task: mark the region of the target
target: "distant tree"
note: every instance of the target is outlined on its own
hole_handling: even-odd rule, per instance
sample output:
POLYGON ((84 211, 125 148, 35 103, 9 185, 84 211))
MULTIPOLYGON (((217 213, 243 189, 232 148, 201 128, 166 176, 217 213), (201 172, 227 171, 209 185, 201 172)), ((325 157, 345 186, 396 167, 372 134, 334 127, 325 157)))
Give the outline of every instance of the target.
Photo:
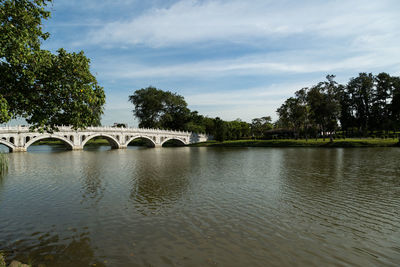
POLYGON ((205 133, 206 131, 205 122, 204 124, 205 119, 204 116, 200 115, 197 111, 191 111, 189 115, 189 120, 186 124, 185 126, 185 130, 192 132, 201 133, 205 133))
POLYGON ((337 94, 337 98, 339 102, 340 108, 340 114, 339 119, 342 130, 346 132, 345 136, 348 135, 348 130, 353 128, 355 124, 354 107, 354 105, 351 96, 347 91, 345 86, 340 86, 338 89, 337 94))
POLYGON ((175 93, 166 92, 165 94, 163 114, 160 119, 160 122, 163 128, 185 130, 185 124, 189 121, 190 117, 190 111, 187 107, 187 104, 183 97, 175 93))
POLYGON ((371 117, 371 129, 378 130, 384 130, 388 131, 391 125, 390 112, 389 106, 393 91, 393 78, 389 74, 385 73, 379 73, 375 78, 375 85, 372 92, 371 117))
POLYGON ((305 110, 301 102, 298 98, 290 97, 277 109, 277 111, 279 118, 279 122, 281 126, 292 130, 297 138, 299 137, 300 131, 303 127, 305 120, 305 110))
POLYGON ((303 88, 300 90, 295 92, 295 94, 297 101, 298 117, 304 121, 300 122, 299 123, 299 127, 304 134, 304 135, 307 141, 308 139, 310 129, 313 125, 311 118, 310 111, 310 107, 308 103, 307 102, 307 93, 309 89, 307 88, 303 88))
POLYGON ((215 139, 216 140, 221 142, 226 140, 227 131, 227 127, 226 122, 222 120, 218 117, 217 116, 214 120, 215 129, 213 134, 215 139))
POLYGON ((347 85, 347 92, 352 96, 351 98, 354 106, 355 120, 355 126, 358 127, 360 132, 365 136, 367 135, 369 127, 371 120, 371 108, 373 100, 374 81, 374 77, 372 74, 360 73, 358 77, 350 79, 349 83, 347 85))
POLYGON ((307 101, 310 108, 310 114, 313 120, 317 125, 320 129, 322 133, 329 132, 331 140, 332 142, 332 133, 336 130, 338 121, 340 116, 340 103, 338 98, 339 86, 334 80, 335 76, 331 75, 326 76, 327 81, 321 82, 314 86, 310 88, 307 94, 307 101))
POLYGON ((251 132, 254 138, 263 138, 266 132, 267 131, 273 128, 272 120, 270 116, 264 116, 266 117, 257 118, 253 119, 251 125, 251 132))
POLYGON ((190 111, 187 107, 187 104, 183 97, 175 93, 171 93, 170 91, 164 91, 151 86, 149 87, 140 89, 135 91, 133 95, 129 96, 129 100, 136 107, 133 111, 135 116, 139 119, 139 127, 152 128, 162 128, 180 130, 185 130, 188 122, 190 121, 190 111))
POLYGON ((392 101, 390 105, 391 115, 391 119, 393 124, 393 128, 398 130, 399 132, 398 138, 399 140, 399 145, 400 143, 400 77, 394 77, 392 78, 393 92, 393 96, 392 101))
POLYGON ((250 125, 246 122, 245 122, 238 118, 237 120, 231 121, 226 122, 227 128, 227 139, 234 140, 238 140, 250 136, 250 125))

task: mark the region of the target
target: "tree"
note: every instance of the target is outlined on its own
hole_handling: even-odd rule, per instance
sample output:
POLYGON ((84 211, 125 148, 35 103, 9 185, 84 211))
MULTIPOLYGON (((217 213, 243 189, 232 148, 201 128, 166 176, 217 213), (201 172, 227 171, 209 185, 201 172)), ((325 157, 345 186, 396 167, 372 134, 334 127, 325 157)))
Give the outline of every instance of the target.
POLYGON ((297 103, 298 107, 297 107, 299 115, 298 114, 299 118, 303 119, 303 123, 302 121, 300 127, 304 134, 307 142, 308 140, 309 128, 311 127, 310 108, 310 107, 307 102, 307 93, 309 89, 307 88, 303 88, 300 90, 295 92, 296 100, 297 98, 297 103))
POLYGON ((7 121, 11 118, 23 117, 35 128, 51 131, 59 124, 70 124, 77 128, 83 128, 87 126, 99 124, 105 101, 104 89, 98 85, 96 79, 90 72, 89 61, 82 52, 78 53, 68 53, 61 48, 56 55, 40 48, 41 42, 47 39, 50 34, 42 32, 42 19, 48 19, 51 13, 45 9, 50 0, 0 0, 0 96, 4 98, 2 108, 8 107, 9 117, 4 117, 3 122, 7 121))
POLYGON ((8 105, 7 101, 1 95, 0 98, 0 123, 2 123, 6 122, 10 120, 10 117, 8 105))
POLYGON ((35 93, 27 93, 24 99, 24 116, 29 123, 37 127, 44 127, 45 128, 49 125, 72 125, 76 128, 82 128, 92 125, 99 125, 105 99, 103 88, 98 85, 95 77, 91 74, 89 65, 90 60, 85 57, 83 52, 77 53, 67 53, 64 49, 60 49, 57 56, 43 49, 41 57, 37 61, 37 67, 36 80, 33 86, 27 88, 35 93))
POLYGON ((257 138, 261 138, 264 137, 266 131, 267 131, 273 128, 271 116, 266 116, 265 117, 257 118, 253 119, 250 128, 251 126, 251 130, 253 137, 257 138))
POLYGON ((184 130, 186 129, 186 125, 189 121, 190 117, 190 111, 187 107, 187 104, 183 96, 173 93, 167 91, 164 95, 165 99, 164 100, 164 105, 163 114, 160 119, 161 127, 169 129, 175 129, 184 130))
MULTIPOLYGON (((392 101, 390 105, 391 114, 391 118, 393 125, 394 128, 400 130, 400 77, 394 77, 392 78, 393 92, 393 97, 392 101)), ((399 141, 399 145, 400 143, 400 133, 398 137, 399 141)))
POLYGON ((151 86, 149 87, 140 89, 135 91, 133 95, 129 96, 129 101, 136 107, 133 111, 134 115, 139 119, 139 127, 152 128, 165 128, 179 130, 185 130, 186 125, 190 119, 190 111, 187 107, 187 104, 183 97, 175 93, 171 93, 170 91, 164 91, 151 86))
POLYGON ((389 99, 390 101, 393 90, 393 79, 389 74, 385 73, 379 73, 375 78, 375 85, 372 92, 371 117, 371 128, 378 130, 387 130, 388 132, 391 123, 390 118, 389 99))
POLYGON ((339 86, 334 80, 335 76, 331 75, 326 76, 327 81, 321 82, 314 86, 310 88, 307 94, 307 101, 310 108, 310 114, 312 119, 317 125, 320 129, 323 134, 329 132, 331 141, 333 141, 332 133, 336 130, 338 121, 340 116, 340 103, 338 97, 339 86))
POLYGON ((347 91, 352 97, 352 101, 354 106, 355 118, 355 126, 357 126, 362 134, 365 136, 367 135, 369 129, 369 125, 371 121, 371 107, 373 99, 374 76, 372 74, 360 73, 358 77, 350 79, 349 83, 347 85, 347 91))
POLYGON ((214 123, 215 127, 213 135, 214 135, 215 140, 222 142, 222 141, 226 140, 227 128, 226 122, 222 120, 218 117, 217 116, 214 120, 214 123))
POLYGON ((305 116, 306 116, 304 107, 302 106, 301 102, 298 98, 290 97, 279 107, 277 111, 279 118, 279 122, 281 126, 288 128, 293 130, 297 139, 303 126, 305 121, 305 116))
POLYGON ((354 127, 355 122, 353 100, 352 102, 351 96, 347 91, 345 86, 340 86, 337 91, 337 98, 339 102, 340 108, 340 114, 339 119, 342 130, 346 132, 346 136, 348 133, 348 129, 354 127))

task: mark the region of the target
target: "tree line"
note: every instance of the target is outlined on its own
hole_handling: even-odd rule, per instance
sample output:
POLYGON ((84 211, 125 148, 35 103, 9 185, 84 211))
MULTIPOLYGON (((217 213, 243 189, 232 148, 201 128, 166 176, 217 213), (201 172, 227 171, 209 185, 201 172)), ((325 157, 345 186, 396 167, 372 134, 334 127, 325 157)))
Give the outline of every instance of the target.
POLYGON ((392 76, 386 73, 375 74, 360 73, 358 77, 351 78, 346 85, 336 83, 334 74, 326 76, 326 80, 312 86, 296 91, 294 96, 287 99, 277 110, 278 120, 273 123, 270 116, 253 119, 250 123, 238 119, 233 121, 225 121, 219 118, 209 118, 189 109, 183 96, 168 91, 164 91, 151 86, 137 90, 128 98, 134 106, 134 114, 139 121, 139 127, 173 129, 212 134, 217 141, 255 138, 256 139, 283 138, 310 138, 327 137, 331 138, 340 137, 395 136, 396 132, 400 127, 400 77, 392 76))
POLYGON ((213 135, 217 141, 232 140, 248 138, 251 136, 261 138, 265 131, 273 128, 271 117, 255 118, 251 124, 239 119, 232 121, 225 121, 218 117, 212 118, 199 114, 198 111, 191 111, 188 107, 187 103, 184 99, 184 97, 172 92, 163 90, 150 86, 150 87, 139 89, 129 96, 129 100, 134 106, 133 114, 139 121, 139 127, 146 128, 157 128, 179 130, 201 133, 207 133, 213 135))
POLYGON ((340 133, 341 137, 363 137, 379 135, 388 136, 390 133, 394 134, 400 127, 400 77, 392 76, 386 73, 380 73, 377 75, 361 73, 356 77, 351 78, 348 83, 344 85, 336 82, 333 75, 327 75, 326 81, 320 82, 316 85, 301 89, 295 92, 295 96, 289 98, 279 107, 277 111, 279 118, 275 125, 278 128, 287 128, 292 130, 295 137, 302 137, 304 138, 329 135, 332 138, 340 133))

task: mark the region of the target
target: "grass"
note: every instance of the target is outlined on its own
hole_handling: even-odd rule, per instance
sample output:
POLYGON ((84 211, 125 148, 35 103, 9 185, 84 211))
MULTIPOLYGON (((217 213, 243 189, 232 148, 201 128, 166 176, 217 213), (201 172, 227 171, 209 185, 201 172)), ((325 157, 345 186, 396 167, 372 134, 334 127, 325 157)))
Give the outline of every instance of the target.
POLYGON ((310 139, 307 141, 304 139, 288 139, 266 140, 233 140, 221 142, 214 141, 210 141, 189 145, 195 147, 393 147, 398 145, 398 139, 374 139, 370 138, 360 139, 337 139, 332 142, 331 143, 328 137, 325 141, 322 139, 310 139))

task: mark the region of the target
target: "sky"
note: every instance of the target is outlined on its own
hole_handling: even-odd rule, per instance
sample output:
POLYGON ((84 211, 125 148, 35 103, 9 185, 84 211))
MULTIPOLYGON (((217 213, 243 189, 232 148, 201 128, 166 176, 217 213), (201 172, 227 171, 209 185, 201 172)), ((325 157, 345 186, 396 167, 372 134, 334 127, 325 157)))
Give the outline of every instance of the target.
POLYGON ((324 80, 327 74, 334 74, 338 82, 344 83, 361 72, 386 72, 392 75, 400 75, 400 0, 367 1, 363 0, 289 1, 254 0, 250 1, 220 0, 211 1, 133 0, 55 0, 49 7, 52 17, 43 24, 51 36, 41 47, 55 52, 61 46, 70 52, 84 51, 91 60, 91 70, 106 93, 105 113, 102 119, 103 125, 110 125, 116 122, 128 123, 131 127, 137 125, 132 112, 134 107, 127 99, 135 90, 151 86, 178 93, 184 97, 190 109, 210 117, 220 117, 226 120, 242 119, 249 122, 254 118, 269 116, 276 120, 276 109, 296 91, 324 80))

